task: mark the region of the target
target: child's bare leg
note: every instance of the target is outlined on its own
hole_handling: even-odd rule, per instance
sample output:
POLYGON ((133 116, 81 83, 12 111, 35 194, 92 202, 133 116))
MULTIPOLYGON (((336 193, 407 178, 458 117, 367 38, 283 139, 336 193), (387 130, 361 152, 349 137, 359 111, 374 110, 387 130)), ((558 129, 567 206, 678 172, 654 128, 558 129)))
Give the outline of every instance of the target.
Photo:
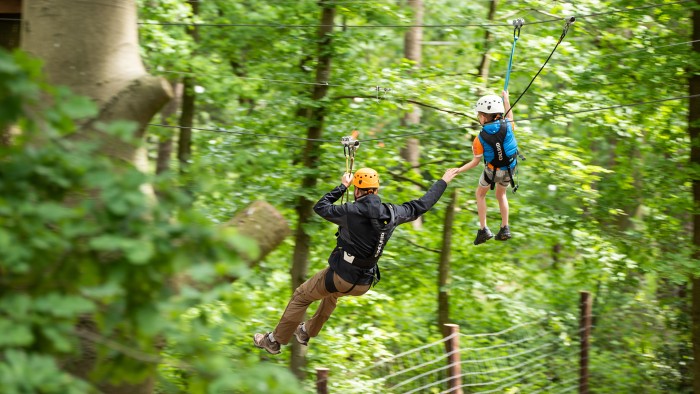
POLYGON ((482 229, 486 227, 487 206, 486 201, 486 195, 489 190, 489 187, 478 186, 476 190, 476 196, 478 215, 479 220, 481 228, 482 229))
POLYGON ((509 205, 508 200, 506 195, 507 187, 502 186, 499 184, 497 184, 495 190, 495 195, 498 202, 502 221, 501 227, 508 226, 509 218, 509 205))

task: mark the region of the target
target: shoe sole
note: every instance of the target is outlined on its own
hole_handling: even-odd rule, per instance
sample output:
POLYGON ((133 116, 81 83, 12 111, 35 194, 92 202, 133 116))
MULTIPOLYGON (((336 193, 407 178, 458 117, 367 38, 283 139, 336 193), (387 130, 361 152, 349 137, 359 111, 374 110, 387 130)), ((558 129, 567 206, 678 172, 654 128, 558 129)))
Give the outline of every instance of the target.
POLYGON ((493 235, 479 242, 478 241, 474 241, 474 245, 477 245, 482 244, 493 238, 493 235))
POLYGON ((255 340, 255 335, 254 338, 254 346, 258 348, 266 350, 268 353, 273 354, 278 354, 282 351, 280 350, 279 350, 276 352, 274 352, 263 346, 259 345, 258 344, 255 340))
POLYGON ((504 236, 500 237, 496 237, 495 240, 502 241, 506 241, 511 238, 510 234, 509 236, 503 237, 504 236))

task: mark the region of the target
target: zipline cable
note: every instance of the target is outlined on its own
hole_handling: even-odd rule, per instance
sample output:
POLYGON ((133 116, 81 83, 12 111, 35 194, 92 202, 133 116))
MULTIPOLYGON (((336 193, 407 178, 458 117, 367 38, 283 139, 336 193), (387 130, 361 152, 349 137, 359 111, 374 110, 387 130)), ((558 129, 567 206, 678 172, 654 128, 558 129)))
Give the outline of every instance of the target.
POLYGON ((652 46, 645 48, 641 49, 622 52, 618 52, 597 56, 597 58, 603 58, 607 57, 625 55, 635 53, 648 51, 650 49, 655 49, 669 47, 682 45, 695 43, 700 41, 700 40, 691 40, 693 41, 688 41, 669 44, 663 45, 652 46))
MULTIPOLYGON (((255 24, 209 23, 167 22, 146 21, 140 21, 136 24, 144 25, 184 26, 223 27, 258 27, 281 28, 313 28, 328 27, 331 25, 311 24, 304 25, 266 24, 255 24)), ((469 23, 465 24, 444 24, 422 25, 333 25, 334 27, 357 28, 412 28, 416 27, 429 28, 471 27, 499 27, 512 26, 509 24, 490 24, 469 23)), ((675 2, 649 5, 589 14, 579 16, 579 19, 635 11, 694 2, 697 0, 682 0, 675 2)), ((547 23, 560 21, 560 18, 529 22, 524 25, 529 25, 547 23)), ((0 18, 0 20, 7 21, 22 21, 22 18, 0 18)))
MULTIPOLYGON (((326 82, 310 82, 286 79, 279 79, 283 77, 293 77, 296 75, 287 74, 276 76, 272 78, 252 77, 245 77, 234 75, 229 73, 193 72, 169 70, 146 69, 154 75, 169 74, 188 75, 197 77, 204 76, 266 82, 268 84, 294 84, 318 86, 326 86, 351 90, 359 90, 367 87, 366 86, 341 84, 326 82)), ((660 54, 649 52, 650 50, 655 49, 672 47, 700 42, 700 40, 693 40, 660 45, 651 45, 643 49, 605 54, 595 56, 599 59, 642 52, 647 52, 643 55, 648 55, 648 57, 635 57, 634 60, 642 60, 656 57, 659 55, 670 56, 679 55, 687 55, 684 53, 666 53, 660 54)), ((447 73, 441 74, 416 75, 415 79, 421 80, 452 77, 465 75, 470 73, 447 73)), ((439 85, 435 83, 427 86, 434 87, 439 85)), ((367 89, 377 89, 373 87, 367 89)), ((505 84, 507 89, 508 83, 505 84)))
MULTIPOLYGON (((274 24, 270 23, 266 24, 244 23, 202 23, 142 21, 138 25, 188 26, 217 27, 243 27, 266 28, 313 28, 330 27, 330 26, 342 28, 443 28, 474 27, 500 27, 511 26, 511 24, 503 23, 475 23, 453 24, 432 24, 410 25, 334 25, 312 24, 274 24)), ((695 0, 682 0, 675 2, 649 5, 589 14, 579 16, 579 19, 622 13, 687 3, 697 1, 695 0)), ((562 20, 559 18, 530 22, 523 23, 529 25, 556 22, 562 20)))
POLYGON ((504 115, 505 119, 512 108, 516 105, 531 86, 542 71, 555 52, 556 50, 563 40, 568 32, 570 26, 575 22, 576 18, 572 16, 566 19, 566 22, 561 35, 558 41, 549 55, 543 64, 527 86, 508 110, 504 115))
MULTIPOLYGON (((517 120, 519 123, 534 120, 556 118, 571 115, 601 111, 628 107, 632 107, 671 101, 696 98, 700 97, 700 93, 695 95, 681 96, 627 104, 620 104, 616 105, 583 110, 531 117, 517 120)), ((337 143, 337 140, 323 139, 314 139, 285 135, 278 135, 257 133, 245 131, 236 131, 223 128, 211 129, 213 128, 189 127, 149 123, 149 126, 168 128, 187 129, 231 134, 273 138, 276 139, 289 139, 310 141, 317 142, 330 142, 337 143)), ((449 128, 384 136, 375 138, 363 139, 363 142, 395 139, 420 135, 467 129, 475 129, 481 127, 480 125, 466 125, 449 128)))

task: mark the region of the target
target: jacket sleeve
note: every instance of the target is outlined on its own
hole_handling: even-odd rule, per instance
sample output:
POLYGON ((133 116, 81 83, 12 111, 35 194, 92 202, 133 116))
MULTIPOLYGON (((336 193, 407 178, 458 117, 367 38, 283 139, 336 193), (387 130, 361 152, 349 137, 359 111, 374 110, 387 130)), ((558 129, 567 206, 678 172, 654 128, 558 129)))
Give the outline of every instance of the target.
POLYGON ((321 217, 333 223, 340 225, 345 225, 347 210, 346 204, 338 205, 334 205, 335 202, 341 198, 343 194, 347 189, 343 184, 341 184, 323 196, 315 205, 313 209, 321 217))
POLYGON ((431 187, 421 198, 414 200, 395 206, 397 225, 415 220, 432 208, 442 195, 447 188, 447 184, 444 180, 440 179, 431 186, 431 187))

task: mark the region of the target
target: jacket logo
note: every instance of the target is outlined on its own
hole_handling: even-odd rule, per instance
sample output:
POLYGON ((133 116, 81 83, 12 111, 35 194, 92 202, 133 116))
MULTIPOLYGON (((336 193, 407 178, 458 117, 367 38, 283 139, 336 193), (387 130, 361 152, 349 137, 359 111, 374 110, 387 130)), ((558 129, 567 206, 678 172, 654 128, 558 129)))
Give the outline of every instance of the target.
POLYGON ((503 152, 501 144, 498 141, 495 145, 498 155, 499 162, 503 160, 503 152))
POLYGON ((381 253, 385 238, 385 232, 383 232, 380 234, 380 238, 378 244, 377 249, 374 255, 374 257, 378 257, 381 253))

